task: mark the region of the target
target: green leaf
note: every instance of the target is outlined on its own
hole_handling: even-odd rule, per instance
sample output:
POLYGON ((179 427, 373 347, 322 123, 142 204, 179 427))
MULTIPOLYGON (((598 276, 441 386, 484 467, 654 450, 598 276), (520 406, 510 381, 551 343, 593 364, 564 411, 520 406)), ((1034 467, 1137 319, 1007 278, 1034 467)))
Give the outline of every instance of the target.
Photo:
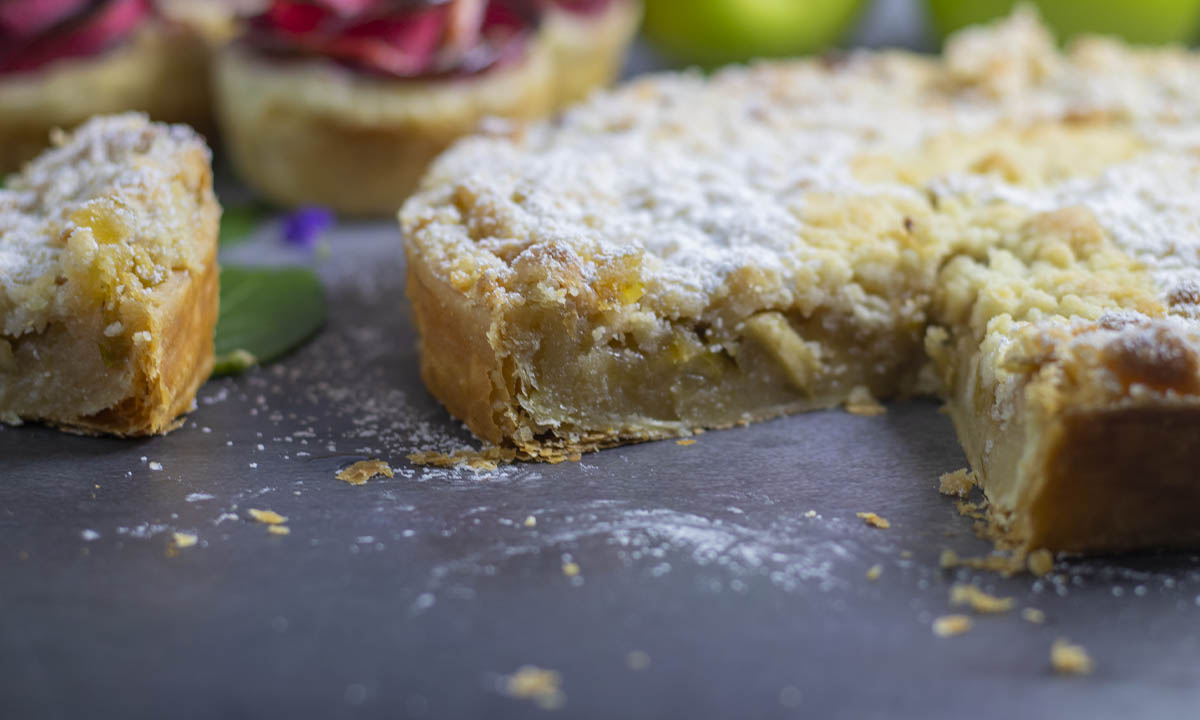
POLYGON ((248 239, 270 213, 266 206, 256 203, 244 205, 227 207, 223 211, 220 223, 219 238, 220 245, 227 246, 236 245, 248 239))
POLYGON ((217 359, 214 375, 233 374, 244 370, 256 363, 270 362, 298 346, 321 327, 326 317, 326 306, 321 284, 314 272, 304 268, 264 268, 224 267, 221 274, 220 310, 215 339, 217 359))

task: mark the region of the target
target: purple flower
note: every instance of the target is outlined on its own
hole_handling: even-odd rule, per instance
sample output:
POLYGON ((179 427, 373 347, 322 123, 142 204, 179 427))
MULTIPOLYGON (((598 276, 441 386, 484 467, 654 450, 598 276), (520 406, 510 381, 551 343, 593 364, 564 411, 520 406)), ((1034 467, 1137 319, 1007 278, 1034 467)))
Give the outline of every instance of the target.
POLYGON ((288 244, 303 247, 312 247, 321 233, 330 227, 334 221, 334 214, 325 207, 311 206, 301 208, 285 216, 283 223, 283 241, 288 244))

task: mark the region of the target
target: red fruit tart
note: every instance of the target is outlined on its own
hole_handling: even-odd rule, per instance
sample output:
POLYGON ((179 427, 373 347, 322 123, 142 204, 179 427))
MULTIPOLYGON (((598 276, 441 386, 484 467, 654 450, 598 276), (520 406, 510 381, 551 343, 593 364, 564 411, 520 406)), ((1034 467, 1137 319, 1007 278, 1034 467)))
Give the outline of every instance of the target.
POLYGON ((162 15, 151 0, 0 0, 0 172, 12 172, 43 150, 52 127, 71 128, 94 115, 130 110, 144 111, 156 119, 184 122, 203 128, 209 115, 208 48, 204 39, 191 28, 162 15))
POLYGON ((267 198, 286 205, 320 204, 346 214, 391 214, 414 189, 430 160, 459 137, 474 130, 485 115, 528 120, 546 114, 554 104, 552 59, 539 34, 540 8, 522 0, 456 0, 443 2, 391 0, 276 0, 265 12, 250 20, 245 34, 221 53, 215 72, 219 119, 228 150, 243 178, 267 198))

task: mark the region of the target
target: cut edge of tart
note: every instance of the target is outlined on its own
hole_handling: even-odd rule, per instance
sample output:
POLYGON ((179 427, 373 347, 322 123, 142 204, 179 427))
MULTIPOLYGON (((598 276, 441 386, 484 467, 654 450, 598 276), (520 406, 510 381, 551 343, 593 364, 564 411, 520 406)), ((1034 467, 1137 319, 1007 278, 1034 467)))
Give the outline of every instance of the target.
POLYGON ((136 436, 166 433, 178 425, 178 417, 192 408, 196 391, 209 375, 213 361, 213 335, 218 309, 217 235, 220 210, 211 189, 210 151, 189 127, 154 124, 138 113, 95 118, 70 135, 56 135, 55 144, 0 189, 0 344, 0 419, 5 422, 38 421, 76 432, 136 436))

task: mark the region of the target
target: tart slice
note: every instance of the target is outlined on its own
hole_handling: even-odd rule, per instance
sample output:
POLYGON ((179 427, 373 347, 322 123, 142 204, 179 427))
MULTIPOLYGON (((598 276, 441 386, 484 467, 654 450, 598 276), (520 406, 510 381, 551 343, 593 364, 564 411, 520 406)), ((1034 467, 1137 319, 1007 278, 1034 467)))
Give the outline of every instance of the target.
POLYGON ((5 422, 40 421, 72 431, 130 436, 161 434, 178 426, 177 418, 192 407, 197 388, 207 379, 213 364, 213 335, 218 307, 217 233, 220 210, 211 188, 210 151, 190 128, 150 123, 143 115, 129 114, 92 119, 71 135, 59 135, 50 148, 0 189, 0 420, 5 422))

